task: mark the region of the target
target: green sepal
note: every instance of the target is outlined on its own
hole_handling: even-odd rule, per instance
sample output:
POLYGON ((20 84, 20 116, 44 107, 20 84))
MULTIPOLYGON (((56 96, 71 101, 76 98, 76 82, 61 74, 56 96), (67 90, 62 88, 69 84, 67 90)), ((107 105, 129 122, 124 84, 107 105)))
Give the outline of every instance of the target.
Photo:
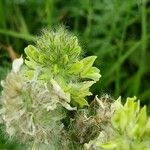
POLYGON ((76 58, 77 57, 80 55, 81 51, 81 47, 79 46, 78 46, 74 48, 75 54, 74 52, 76 58))
POLYGON ((147 123, 146 123, 144 131, 145 135, 145 136, 150 137, 150 118, 149 116, 147 123))
POLYGON ((25 76, 29 78, 27 79, 32 79, 34 74, 34 70, 26 70, 24 73, 25 76))
POLYGON ((92 66, 94 62, 97 57, 98 56, 91 56, 87 57, 80 61, 82 62, 84 67, 81 73, 80 74, 81 78, 88 78, 93 80, 98 81, 101 75, 98 73, 100 72, 98 68, 94 67, 92 67, 92 66))
POLYGON ((111 150, 117 147, 117 143, 115 142, 109 141, 111 142, 104 143, 106 144, 101 144, 100 147, 107 150, 107 149, 110 150, 111 150))
POLYGON ((33 61, 31 61, 25 60, 25 63, 29 68, 34 69, 35 69, 35 68, 37 65, 37 63, 33 61))
POLYGON ((57 64, 54 64, 53 68, 53 72, 55 76, 57 74, 60 72, 59 68, 57 64))
POLYGON ((88 96, 93 94, 89 91, 89 88, 96 82, 94 81, 83 81, 85 82, 81 82, 74 84, 71 85, 71 91, 69 91, 73 94, 71 95, 80 95, 78 96, 83 97, 88 96))
POLYGON ((35 49, 37 48, 31 45, 29 45, 24 49, 25 53, 30 60, 38 61, 39 55, 39 53, 37 49, 35 49))
POLYGON ((39 80, 43 80, 45 83, 45 81, 49 81, 53 76, 49 68, 43 68, 42 72, 38 75, 39 80))
POLYGON ((47 60, 45 55, 44 54, 40 54, 39 57, 38 62, 39 60, 39 63, 43 64, 47 64, 48 61, 47 60))
POLYGON ((118 109, 120 110, 117 110, 112 118, 112 122, 113 126, 121 132, 125 132, 124 131, 128 123, 128 119, 126 114, 127 113, 122 110, 122 109, 118 109))
POLYGON ((75 57, 78 57, 80 55, 81 51, 81 47, 79 46, 77 37, 73 37, 71 38, 70 39, 69 44, 68 44, 70 48, 71 49, 70 54, 71 55, 75 57))
POLYGON ((137 118, 138 118, 137 122, 140 126, 144 126, 146 123, 147 119, 146 106, 144 106, 140 111, 137 118))
POLYGON ((66 64, 68 63, 69 59, 67 54, 66 53, 63 57, 63 64, 67 65, 66 64))
POLYGON ((84 81, 86 82, 82 82, 70 85, 71 89, 70 87, 69 93, 70 92, 73 99, 76 103, 78 103, 81 108, 85 106, 88 106, 88 103, 85 99, 86 96, 92 95, 93 94, 89 91, 89 87, 90 87, 96 82, 94 81, 84 81))
POLYGON ((91 79, 95 81, 98 81, 101 76, 99 73, 101 71, 99 69, 95 67, 91 67, 86 74, 82 74, 81 72, 81 77, 83 78, 87 78, 91 79))
POLYGON ((138 102, 135 102, 136 98, 135 96, 132 98, 127 98, 127 100, 124 106, 125 110, 128 112, 128 118, 131 119, 132 119, 132 118, 134 114, 135 113, 139 112, 140 108, 139 100, 138 102))
POLYGON ((92 66, 94 62, 97 57, 98 56, 89 56, 81 60, 82 61, 85 68, 84 67, 83 74, 87 72, 92 66))
POLYGON ((73 101, 77 103, 81 109, 82 108, 85 106, 89 106, 89 105, 86 99, 82 97, 77 97, 73 96, 73 101))
POLYGON ((146 107, 143 107, 140 111, 137 117, 137 121, 135 127, 134 126, 133 130, 132 130, 128 133, 132 135, 132 137, 137 138, 141 138, 141 137, 144 133, 143 127, 144 127, 147 122, 147 120, 146 107))
POLYGON ((69 73, 74 74, 78 74, 82 71, 83 67, 83 62, 79 61, 75 63, 70 67, 69 72, 69 73))

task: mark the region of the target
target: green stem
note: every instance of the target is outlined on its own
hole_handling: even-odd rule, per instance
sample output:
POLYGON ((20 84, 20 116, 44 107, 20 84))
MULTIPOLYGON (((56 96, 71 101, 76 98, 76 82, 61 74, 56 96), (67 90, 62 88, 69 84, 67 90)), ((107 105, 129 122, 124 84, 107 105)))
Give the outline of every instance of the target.
POLYGON ((45 4, 46 18, 48 26, 51 27, 53 22, 52 21, 53 13, 54 5, 54 1, 52 0, 46 0, 45 3, 45 4))
MULTIPOLYGON (((128 24, 128 17, 130 16, 127 16, 125 20, 123 31, 121 38, 121 40, 119 42, 119 47, 118 58, 118 62, 122 56, 122 52, 124 47, 124 39, 126 34, 126 30, 128 25, 127 22, 128 24)), ((120 91, 120 83, 121 75, 120 77, 121 73, 121 65, 123 64, 119 64, 117 70, 116 71, 115 86, 115 96, 117 96, 118 98, 120 91)))
POLYGON ((135 85, 134 89, 134 93, 136 96, 139 92, 141 84, 142 77, 144 73, 144 71, 145 65, 144 67, 145 61, 145 56, 147 45, 147 29, 146 14, 146 1, 143 1, 141 5, 142 5, 141 8, 142 13, 141 17, 142 25, 142 29, 141 44, 142 44, 141 47, 142 48, 141 51, 141 56, 139 64, 139 69, 136 75, 135 82, 134 87, 135 85))
POLYGON ((92 5, 90 0, 89 2, 88 0, 88 6, 89 4, 88 9, 87 20, 87 24, 84 34, 85 37, 89 36, 90 32, 91 32, 92 20, 93 9, 91 5, 92 5))
POLYGON ((35 39, 35 37, 31 35, 17 32, 16 31, 6 30, 8 29, 4 30, 6 29, 0 29, 0 34, 2 34, 10 36, 17 38, 23 39, 29 41, 34 41, 35 39))
POLYGON ((103 80, 105 77, 105 79, 112 75, 114 72, 115 71, 116 71, 119 65, 123 64, 124 61, 135 51, 136 51, 139 46, 140 46, 141 42, 142 41, 139 41, 135 43, 125 54, 121 56, 117 62, 115 62, 115 63, 110 69, 103 77, 103 80))

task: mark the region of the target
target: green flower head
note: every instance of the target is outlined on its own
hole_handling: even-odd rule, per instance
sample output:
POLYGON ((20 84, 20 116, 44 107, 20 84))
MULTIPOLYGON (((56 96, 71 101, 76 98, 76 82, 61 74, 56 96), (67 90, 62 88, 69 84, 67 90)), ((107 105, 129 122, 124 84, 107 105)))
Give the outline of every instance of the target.
POLYGON ((89 104, 87 102, 85 99, 86 96, 91 95, 90 91, 89 93, 89 87, 99 80, 100 76, 99 72, 99 68, 93 67, 93 64, 96 58, 96 56, 90 56, 83 59, 82 59, 81 55, 82 51, 80 45, 79 45, 77 37, 71 34, 62 27, 58 28, 58 30, 54 31, 55 30, 50 31, 44 30, 42 36, 38 38, 37 37, 36 46, 30 45, 24 49, 27 56, 27 58, 25 62, 28 67, 26 74, 29 78, 37 77, 39 81, 45 82, 48 83, 52 80, 55 80, 58 84, 65 92, 70 94, 72 102, 77 104, 82 107, 89 104))
POLYGON ((132 97, 134 98, 127 98, 127 100, 124 106, 122 105, 116 109, 116 110, 112 118, 112 124, 115 130, 114 129, 115 135, 106 143, 101 145, 102 148, 112 150, 112 149, 119 150, 141 150, 141 149, 145 150, 149 150, 150 146, 150 118, 147 116, 146 107, 140 108, 140 103, 139 101, 135 101, 136 99, 136 97, 132 97))

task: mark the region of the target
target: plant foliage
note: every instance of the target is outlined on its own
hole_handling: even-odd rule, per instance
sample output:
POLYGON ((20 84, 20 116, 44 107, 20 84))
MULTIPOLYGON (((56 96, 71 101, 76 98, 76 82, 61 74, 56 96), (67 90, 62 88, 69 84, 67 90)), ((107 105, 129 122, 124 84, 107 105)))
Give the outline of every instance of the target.
POLYGON ((92 94, 88 89, 100 78, 99 69, 92 66, 97 56, 90 56, 83 58, 82 54, 82 50, 79 45, 77 37, 68 32, 64 27, 59 27, 58 29, 49 31, 44 29, 42 36, 38 37, 35 46, 30 45, 25 48, 25 52, 27 56, 24 63, 22 56, 19 58, 14 60, 12 64, 12 70, 7 75, 5 80, 1 81, 1 84, 3 88, 0 100, 0 122, 4 127, 4 134, 10 139, 18 140, 19 144, 15 147, 19 149, 23 144, 25 149, 46 150, 52 149, 53 150, 71 150, 75 149, 80 150, 98 150, 108 149, 125 150, 134 150, 139 149, 148 150, 150 146, 150 119, 147 114, 146 107, 140 108, 140 101, 135 101, 137 97, 127 98, 126 104, 122 105, 120 96, 116 101, 107 95, 101 97, 95 96, 95 99, 88 103, 87 96, 92 94))

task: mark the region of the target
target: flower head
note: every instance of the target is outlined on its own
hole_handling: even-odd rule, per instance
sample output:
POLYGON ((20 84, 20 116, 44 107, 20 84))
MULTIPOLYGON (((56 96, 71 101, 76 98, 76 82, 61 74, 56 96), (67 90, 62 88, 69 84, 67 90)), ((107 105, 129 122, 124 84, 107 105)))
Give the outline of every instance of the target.
POLYGON ((35 46, 31 45, 25 48, 25 52, 27 56, 27 58, 25 62, 28 67, 26 71, 26 75, 31 79, 36 75, 39 81, 50 84, 51 79, 55 80, 64 91, 70 94, 72 104, 77 104, 81 107, 88 105, 87 101, 86 101, 85 97, 92 94, 89 91, 89 87, 99 80, 100 76, 99 72, 99 68, 93 67, 93 64, 96 58, 96 56, 90 56, 83 59, 80 58, 82 58, 81 53, 81 48, 78 42, 78 40, 76 36, 74 36, 66 31, 62 26, 58 30, 54 31, 49 31, 45 30, 42 36, 38 38, 35 46))

